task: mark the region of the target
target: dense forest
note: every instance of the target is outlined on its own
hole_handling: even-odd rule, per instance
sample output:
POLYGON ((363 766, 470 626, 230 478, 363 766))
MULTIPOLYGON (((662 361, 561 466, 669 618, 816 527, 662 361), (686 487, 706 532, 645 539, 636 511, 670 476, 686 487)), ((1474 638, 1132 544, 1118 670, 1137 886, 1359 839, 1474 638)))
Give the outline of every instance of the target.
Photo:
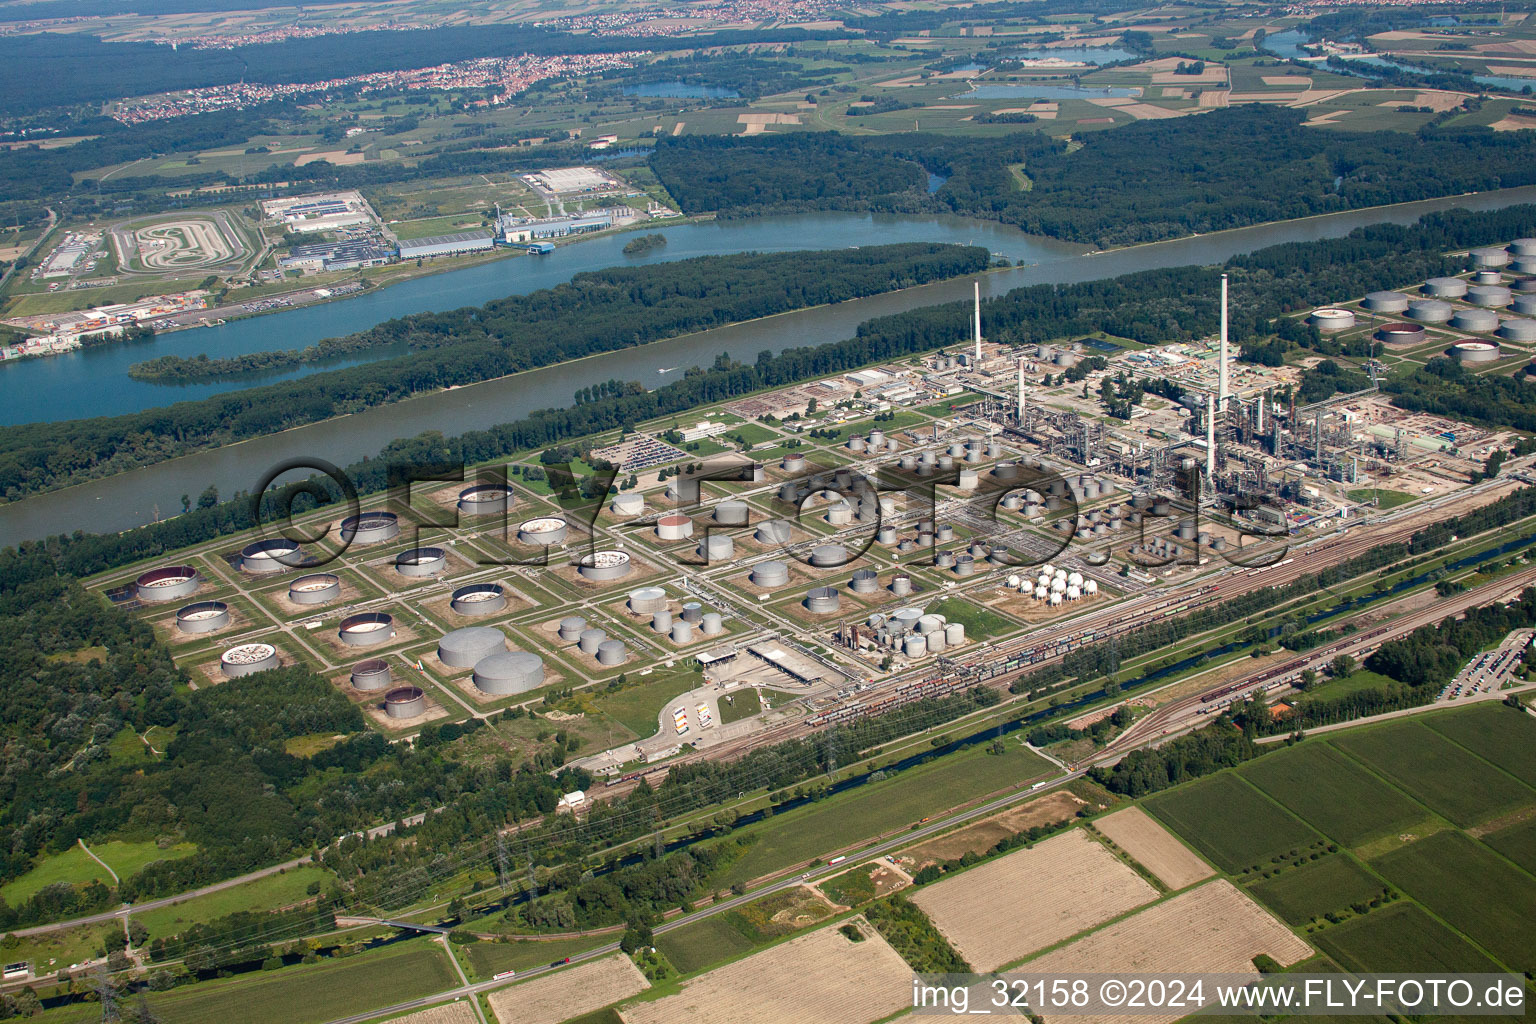
MULTIPOLYGON (((908 243, 834 251, 713 256, 633 267, 614 267, 575 275, 570 282, 474 307, 402 317, 346 337, 327 339, 308 349, 254 353, 223 359, 167 355, 132 367, 131 376, 148 381, 187 381, 323 361, 346 354, 405 344, 414 351, 435 350, 434 362, 466 351, 479 367, 473 380, 504 375, 795 309, 831 303, 984 270, 990 261, 986 249, 926 243, 908 243)), ((353 393, 338 388, 338 407, 357 398, 353 393)), ((394 363, 406 376, 414 372, 410 360, 394 363)))
POLYGON ((1109 247, 1321 213, 1536 183, 1536 138, 1481 129, 1406 134, 1390 132, 1321 132, 1303 127, 1304 112, 1252 103, 1197 117, 1146 121, 1081 137, 1071 151, 1064 141, 1030 131, 993 139, 906 135, 851 137, 828 133, 749 137, 693 137, 659 140, 651 160, 654 171, 688 212, 752 213, 805 204, 873 209, 911 209, 914 203, 935 204, 951 212, 998 220, 1030 232, 1109 247), (921 195, 919 169, 948 177, 931 200, 921 195), (1010 168, 1021 164, 1031 186, 1021 190, 1010 168))

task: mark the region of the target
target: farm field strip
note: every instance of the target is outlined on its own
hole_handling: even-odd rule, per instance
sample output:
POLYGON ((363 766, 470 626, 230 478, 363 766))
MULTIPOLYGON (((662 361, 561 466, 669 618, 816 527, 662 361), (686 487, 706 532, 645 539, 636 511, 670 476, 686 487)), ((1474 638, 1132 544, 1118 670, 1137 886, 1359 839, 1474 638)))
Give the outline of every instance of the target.
POLYGON ((1386 835, 1401 833, 1428 817, 1421 806, 1327 743, 1307 743, 1268 755, 1243 766, 1239 774, 1323 834, 1350 848, 1386 835))
POLYGON ((1232 773, 1221 773, 1146 800, 1144 807, 1222 869, 1238 873, 1294 848, 1314 843, 1319 837, 1307 824, 1273 803, 1232 773))
POLYGON ((616 954, 493 991, 487 997, 493 1012, 500 1024, 555 1024, 593 1011, 640 993, 649 987, 649 983, 626 955, 616 954))
POLYGON ((1133 806, 1113 813, 1094 822, 1097 829, 1171 889, 1180 889, 1211 876, 1214 870, 1141 809, 1133 806))

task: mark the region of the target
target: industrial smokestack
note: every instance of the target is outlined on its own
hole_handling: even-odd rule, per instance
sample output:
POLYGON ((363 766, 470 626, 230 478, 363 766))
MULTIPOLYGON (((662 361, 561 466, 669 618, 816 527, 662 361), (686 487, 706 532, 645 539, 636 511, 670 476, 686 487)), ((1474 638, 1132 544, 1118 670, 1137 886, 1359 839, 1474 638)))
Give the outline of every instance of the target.
POLYGON ((1018 422, 1022 425, 1025 419, 1026 400, 1025 381, 1025 359, 1021 356, 1018 361, 1018 383, 1017 412, 1018 422))
POLYGON ((1207 451, 1206 467, 1208 478, 1214 481, 1214 475, 1216 470, 1215 439, 1215 426, 1216 402, 1214 396, 1207 395, 1207 415, 1206 419, 1207 451))
POLYGON ((974 355, 976 364, 979 368, 982 357, 982 340, 981 317, 979 294, 979 280, 974 285, 974 325, 973 329, 974 343, 974 355))
POLYGON ((1262 393, 1258 398, 1256 430, 1262 434, 1264 429, 1265 415, 1265 406, 1266 396, 1262 393))
POLYGON ((1219 409, 1225 413, 1228 401, 1228 275, 1221 274, 1221 298, 1218 395, 1217 404, 1219 409))

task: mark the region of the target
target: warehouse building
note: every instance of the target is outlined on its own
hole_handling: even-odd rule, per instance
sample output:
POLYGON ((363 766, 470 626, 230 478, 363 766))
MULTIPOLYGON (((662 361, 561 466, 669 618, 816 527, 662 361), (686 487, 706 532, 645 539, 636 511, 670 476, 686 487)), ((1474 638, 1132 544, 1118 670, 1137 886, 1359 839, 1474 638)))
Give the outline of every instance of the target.
POLYGON ((495 241, 491 236, 472 231, 450 235, 434 236, 401 242, 399 248, 400 259, 405 260, 464 254, 491 250, 495 241))
POLYGON ((378 241, 370 239, 356 239, 344 241, 301 244, 292 247, 288 255, 281 257, 278 262, 281 269, 318 272, 355 269, 385 265, 390 262, 394 255, 392 250, 378 241))

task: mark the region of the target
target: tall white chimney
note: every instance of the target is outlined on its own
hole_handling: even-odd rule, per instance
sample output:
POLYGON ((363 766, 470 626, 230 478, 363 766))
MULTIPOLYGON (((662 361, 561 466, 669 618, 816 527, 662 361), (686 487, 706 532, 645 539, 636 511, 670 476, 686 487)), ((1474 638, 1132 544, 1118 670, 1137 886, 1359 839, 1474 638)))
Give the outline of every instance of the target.
POLYGON ((979 280, 974 285, 974 353, 976 363, 979 368, 982 357, 982 341, 981 316, 979 294, 979 280))
POLYGON ((1018 422, 1022 425, 1025 419, 1026 396, 1025 383, 1025 359, 1021 356, 1018 361, 1018 381, 1017 412, 1018 422))
POLYGON ((1266 396, 1262 393, 1258 399, 1256 430, 1260 433, 1264 431, 1265 409, 1266 396))
POLYGON ((1218 395, 1217 404, 1219 409, 1225 413, 1228 401, 1228 278, 1226 274, 1221 274, 1221 300, 1218 395))
POLYGON ((1208 394, 1206 423, 1207 445, 1207 458, 1206 463, 1207 475, 1213 482, 1216 469, 1215 440, 1215 426, 1216 404, 1215 397, 1208 394))

